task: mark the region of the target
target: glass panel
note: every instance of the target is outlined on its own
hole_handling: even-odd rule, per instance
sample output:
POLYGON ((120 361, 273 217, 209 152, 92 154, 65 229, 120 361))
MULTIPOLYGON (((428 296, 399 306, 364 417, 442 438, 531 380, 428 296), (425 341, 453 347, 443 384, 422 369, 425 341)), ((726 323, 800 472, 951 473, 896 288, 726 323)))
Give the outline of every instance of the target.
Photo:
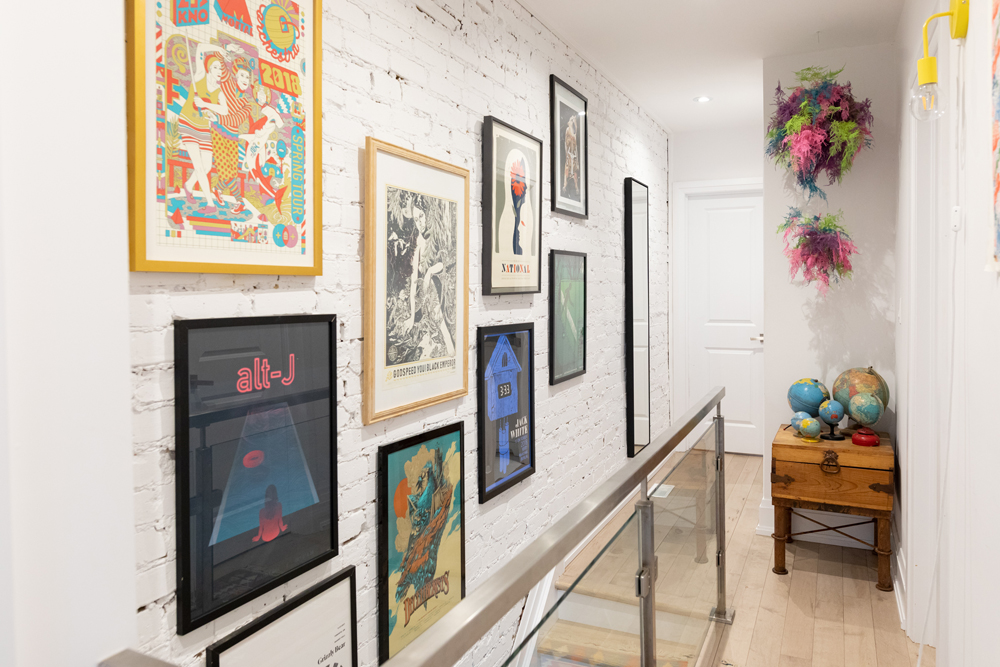
MULTIPOLYGON (((633 509, 638 493, 567 567, 555 584, 556 601, 541 622, 505 662, 503 667, 590 667, 640 664, 640 631, 639 600, 635 594, 635 576, 639 565, 637 520, 633 509)), ((708 635, 710 615, 717 599, 716 550, 716 510, 715 431, 714 426, 687 452, 673 455, 649 495, 654 504, 654 538, 659 570, 655 590, 657 614, 657 664, 663 667, 683 667, 695 664, 708 635)))
POLYGON ((658 663, 662 665, 695 664, 711 626, 710 616, 717 602, 718 582, 716 562, 717 540, 717 474, 715 468, 715 429, 714 424, 687 454, 678 466, 651 491, 650 498, 654 504, 654 532, 659 569, 656 586, 658 663))

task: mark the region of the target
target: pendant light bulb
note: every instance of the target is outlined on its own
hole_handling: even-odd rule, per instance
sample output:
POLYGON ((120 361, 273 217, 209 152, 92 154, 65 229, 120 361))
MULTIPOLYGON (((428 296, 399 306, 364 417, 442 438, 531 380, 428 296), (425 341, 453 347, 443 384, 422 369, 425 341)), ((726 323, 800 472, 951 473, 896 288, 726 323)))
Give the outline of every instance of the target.
POLYGON ((944 102, 941 95, 941 91, 937 81, 937 73, 936 58, 930 57, 924 57, 918 61, 918 85, 911 96, 910 109, 913 116, 919 121, 932 121, 944 115, 944 102))
POLYGON ((911 97, 910 107, 912 115, 919 121, 932 121, 937 119, 944 115, 944 107, 940 89, 936 82, 918 86, 914 91, 911 97))

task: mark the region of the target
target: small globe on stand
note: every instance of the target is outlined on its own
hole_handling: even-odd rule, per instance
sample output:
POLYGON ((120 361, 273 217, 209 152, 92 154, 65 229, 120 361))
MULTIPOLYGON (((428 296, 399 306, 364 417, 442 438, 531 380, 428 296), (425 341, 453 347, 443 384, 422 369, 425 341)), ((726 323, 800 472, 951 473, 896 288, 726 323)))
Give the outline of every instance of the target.
POLYGON ((792 410, 796 412, 803 411, 814 417, 819 416, 819 407, 822 402, 831 398, 830 391, 817 379, 803 378, 794 383, 788 390, 787 399, 792 410))
POLYGON ((844 435, 836 433, 836 426, 843 420, 846 415, 844 407, 841 403, 835 400, 827 400, 820 405, 819 414, 820 419, 830 426, 830 432, 821 436, 824 440, 835 441, 840 441, 845 439, 844 435))
POLYGON ((800 424, 799 431, 801 433, 803 442, 814 443, 820 442, 819 438, 822 428, 821 424, 816 418, 809 417, 802 420, 800 424))
POLYGON ((884 413, 884 406, 881 400, 877 395, 866 393, 859 393, 852 397, 848 405, 848 413, 854 421, 862 426, 851 439, 854 444, 864 446, 877 446, 881 443, 879 436, 870 428, 880 420, 884 413))
POLYGON ((790 424, 795 431, 794 436, 797 437, 801 437, 799 430, 800 425, 803 419, 809 418, 812 416, 808 413, 803 411, 799 411, 794 413, 790 421, 790 424))

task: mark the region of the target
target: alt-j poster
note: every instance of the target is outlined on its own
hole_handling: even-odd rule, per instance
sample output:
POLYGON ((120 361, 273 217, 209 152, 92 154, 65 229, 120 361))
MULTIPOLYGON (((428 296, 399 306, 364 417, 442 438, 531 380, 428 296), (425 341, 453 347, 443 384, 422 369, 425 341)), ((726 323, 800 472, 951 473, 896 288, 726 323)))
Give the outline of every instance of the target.
POLYGON ((335 496, 333 492, 334 428, 332 316, 304 316, 296 317, 177 321, 178 482, 182 488, 178 525, 178 605, 181 633, 204 623, 337 553, 335 496))
MULTIPOLYGON (((286 0, 146 0, 145 90, 132 93, 144 96, 146 141, 139 159, 145 162, 145 247, 135 249, 151 262, 199 263, 205 271, 215 264, 286 268, 302 274, 316 268, 314 228, 317 176, 314 169, 314 140, 316 129, 313 47, 316 34, 311 0, 299 3, 286 0)), ((193 270, 162 265, 165 270, 193 270)))
POLYGON ((384 661, 395 655, 438 620, 464 597, 464 564, 463 469, 462 424, 457 424, 380 449, 381 520, 380 535, 380 660, 384 661))

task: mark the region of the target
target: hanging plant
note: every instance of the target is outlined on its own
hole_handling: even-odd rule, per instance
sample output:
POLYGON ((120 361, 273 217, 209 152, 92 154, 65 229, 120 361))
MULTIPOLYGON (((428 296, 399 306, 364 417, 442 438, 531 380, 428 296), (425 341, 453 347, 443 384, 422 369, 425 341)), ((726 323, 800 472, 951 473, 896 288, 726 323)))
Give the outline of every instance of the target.
POLYGON ((851 278, 852 271, 851 256, 859 252, 845 228, 840 224, 842 212, 822 216, 805 217, 799 209, 792 207, 784 222, 778 229, 778 233, 782 233, 785 246, 784 254, 790 261, 790 275, 793 280, 800 270, 807 284, 814 282, 821 295, 826 296, 832 278, 835 282, 851 278))
POLYGON ((795 72, 799 85, 786 96, 779 82, 775 97, 776 109, 768 126, 766 153, 776 164, 792 171, 798 183, 810 196, 818 195, 826 200, 826 196, 816 183, 818 178, 824 171, 829 179, 828 185, 841 182, 843 175, 850 171, 858 153, 872 144, 872 128, 871 100, 858 101, 852 94, 850 82, 841 86, 835 79, 844 69, 833 71, 823 68, 811 67, 795 72))

